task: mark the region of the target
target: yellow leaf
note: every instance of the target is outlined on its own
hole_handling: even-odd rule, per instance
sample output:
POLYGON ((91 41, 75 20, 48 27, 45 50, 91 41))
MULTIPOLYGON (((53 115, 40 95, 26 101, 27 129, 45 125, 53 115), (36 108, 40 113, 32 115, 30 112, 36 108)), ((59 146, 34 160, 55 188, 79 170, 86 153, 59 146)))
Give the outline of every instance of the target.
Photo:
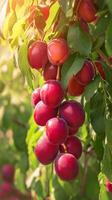
POLYGON ((3 29, 3 35, 6 39, 7 37, 10 33, 11 32, 14 25, 16 21, 16 15, 14 11, 11 11, 7 17, 4 24, 3 29))

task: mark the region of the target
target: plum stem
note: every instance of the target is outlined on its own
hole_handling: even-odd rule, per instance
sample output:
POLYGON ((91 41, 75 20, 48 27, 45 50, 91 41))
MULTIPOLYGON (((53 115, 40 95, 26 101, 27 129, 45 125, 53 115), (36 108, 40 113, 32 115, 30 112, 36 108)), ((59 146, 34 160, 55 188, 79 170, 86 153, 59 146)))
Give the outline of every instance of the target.
POLYGON ((13 122, 17 124, 19 126, 24 127, 22 128, 27 128, 27 126, 23 123, 20 121, 16 119, 13 119, 13 122))
POLYGON ((60 81, 61 79, 61 72, 62 66, 60 64, 58 67, 56 80, 60 81))

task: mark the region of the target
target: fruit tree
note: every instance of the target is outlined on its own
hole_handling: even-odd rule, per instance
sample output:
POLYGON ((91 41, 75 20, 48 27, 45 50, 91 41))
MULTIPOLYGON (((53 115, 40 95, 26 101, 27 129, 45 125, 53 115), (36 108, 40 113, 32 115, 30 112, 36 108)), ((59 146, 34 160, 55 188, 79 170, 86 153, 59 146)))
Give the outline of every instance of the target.
MULTIPOLYGON (((10 127, 11 120, 6 116, 2 120, 2 132, 5 128, 4 119, 8 121, 10 129, 14 132, 12 138, 15 144, 15 152, 18 151, 18 156, 25 155, 22 158, 22 167, 18 164, 18 169, 23 170, 24 183, 27 190, 29 189, 31 194, 28 198, 40 200, 112 200, 112 4, 111 0, 20 0, 22 1, 9 0, 0 4, 1 13, 0 38, 0 48, 2 55, 5 59, 1 57, 0 64, 0 71, 4 74, 7 70, 7 78, 3 78, 2 73, 0 76, 0 92, 3 97, 5 102, 7 92, 4 88, 9 84, 9 92, 11 89, 11 79, 16 85, 16 92, 18 92, 18 100, 24 102, 24 106, 17 104, 18 112, 15 112, 15 98, 8 104, 3 107, 9 109, 8 105, 10 106, 11 119, 18 125, 19 129, 10 127), (21 116, 18 120, 19 111, 21 116), (17 83, 15 77, 18 76, 17 83), (25 114, 22 118, 22 112, 25 114), (14 74, 15 69, 18 71, 14 74), (8 77, 11 73, 11 78, 8 77)), ((11 184, 14 180, 14 167, 8 164, 2 170, 3 179, 10 184, 2 183, 7 190, 10 190, 11 184)), ((13 161, 18 163, 17 158, 13 161)))

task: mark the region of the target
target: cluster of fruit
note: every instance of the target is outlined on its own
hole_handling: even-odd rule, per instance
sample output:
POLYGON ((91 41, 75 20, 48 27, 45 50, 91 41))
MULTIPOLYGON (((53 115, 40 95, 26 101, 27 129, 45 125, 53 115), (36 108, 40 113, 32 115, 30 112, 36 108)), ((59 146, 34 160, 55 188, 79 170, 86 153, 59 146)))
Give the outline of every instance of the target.
POLYGON ((24 200, 32 200, 31 195, 29 194, 23 194, 18 190, 14 187, 14 180, 15 170, 13 165, 7 164, 3 166, 1 170, 1 175, 4 182, 1 184, 0 185, 0 199, 3 200, 21 200, 19 199, 24 200))
MULTIPOLYGON (((66 100, 62 102, 62 101, 64 97, 64 93, 59 81, 54 80, 50 80, 45 83, 41 89, 37 89, 37 93, 38 93, 37 97, 39 97, 39 92, 40 94, 40 101, 36 104, 34 112, 34 118, 36 123, 41 126, 46 126, 46 134, 43 138, 39 140, 35 148, 35 153, 39 161, 44 165, 49 164, 55 160, 55 166, 56 172, 61 179, 66 180, 71 180, 75 178, 78 173, 78 164, 76 159, 77 159, 81 156, 82 150, 82 146, 80 140, 75 136, 74 136, 77 132, 78 128, 83 124, 85 117, 85 115, 82 107, 80 103, 77 102, 72 100, 66 101, 66 100)), ((36 99, 35 90, 32 96, 32 100, 34 100, 33 97, 34 95, 36 99)))
MULTIPOLYGON (((81 69, 77 74, 72 76, 70 80, 68 80, 67 88, 64 90, 61 85, 60 78, 61 67, 65 62, 68 58, 70 53, 70 49, 65 39, 59 38, 58 39, 54 39, 48 43, 41 41, 36 41, 32 43, 29 47, 28 52, 28 57, 29 63, 31 67, 37 70, 42 70, 44 79, 46 81, 44 85, 40 88, 35 89, 32 95, 32 103, 34 107, 34 119, 37 124, 41 126, 46 126, 46 134, 38 142, 35 148, 35 154, 37 158, 42 164, 46 165, 55 162, 55 170, 58 176, 63 180, 67 181, 72 180, 77 176, 79 167, 77 161, 80 157, 82 152, 82 148, 81 141, 75 135, 84 122, 85 118, 85 113, 81 104, 73 100, 68 100, 67 94, 74 96, 79 96, 83 93, 85 88, 94 78, 97 70, 102 77, 103 68, 101 64, 98 60, 94 65, 91 60, 87 59, 81 69)), ((76 0, 77 8, 77 15, 79 19, 86 23, 88 23, 96 20, 96 9, 92 1, 88 0, 82 0, 79 4, 76 0)))
POLYGON ((42 65, 44 77, 46 81, 44 85, 40 88, 35 89, 32 95, 32 103, 35 107, 34 112, 34 118, 36 123, 41 126, 46 126, 46 132, 45 136, 40 139, 37 144, 35 148, 35 153, 38 159, 42 164, 46 165, 52 163, 55 159, 55 169, 58 176, 63 180, 67 181, 72 180, 77 176, 78 172, 78 164, 77 159, 79 159, 81 155, 82 151, 82 147, 81 142, 78 137, 74 136, 77 132, 79 128, 84 122, 85 118, 85 114, 83 108, 81 104, 73 100, 66 100, 65 95, 66 94, 59 81, 60 80, 56 80, 57 76, 58 68, 60 68, 60 65, 63 64, 69 55, 69 49, 67 44, 64 39, 55 39, 47 45, 45 43, 38 41, 32 44, 29 49, 28 56, 30 65, 38 70, 42 65), (42 51, 38 48, 42 47, 42 51))
POLYGON ((91 61, 87 60, 84 64, 82 68, 75 76, 73 74, 73 77, 69 80, 68 87, 68 91, 71 96, 78 96, 82 95, 84 91, 86 86, 92 81, 95 75, 95 69, 91 61))

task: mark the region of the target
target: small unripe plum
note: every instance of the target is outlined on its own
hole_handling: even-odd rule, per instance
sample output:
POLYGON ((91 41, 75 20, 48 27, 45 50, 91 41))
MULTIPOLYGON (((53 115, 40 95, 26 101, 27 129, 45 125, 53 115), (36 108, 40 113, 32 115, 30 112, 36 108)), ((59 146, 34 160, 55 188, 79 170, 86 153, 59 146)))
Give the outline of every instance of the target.
POLYGON ((67 124, 65 120, 61 118, 53 118, 49 120, 46 125, 46 133, 50 142, 54 144, 59 144, 64 143, 68 135, 68 128, 67 124))
POLYGON ((48 19, 49 15, 49 11, 50 7, 48 5, 44 4, 39 4, 39 6, 38 6, 41 12, 42 13, 45 20, 46 21, 48 19))
POLYGON ((69 48, 67 44, 66 40, 60 38, 58 39, 53 39, 48 45, 48 57, 50 62, 54 65, 59 65, 64 63, 67 59, 69 55, 69 48))
POLYGON ((32 43, 28 50, 28 57, 29 63, 33 69, 34 68, 37 69, 37 70, 43 67, 45 67, 45 65, 46 65, 48 61, 47 50, 47 44, 45 42, 41 41, 37 41, 33 43, 32 43))
POLYGON ((82 145, 80 140, 78 140, 80 139, 75 136, 71 136, 69 137, 68 137, 65 143, 66 149, 67 152, 74 155, 77 159, 79 159, 82 153, 82 145))
POLYGON ((36 105, 34 112, 34 119, 37 124, 41 126, 45 126, 48 120, 54 117, 56 117, 57 113, 58 112, 56 108, 53 108, 49 107, 46 105, 41 101, 36 105))
POLYGON ((111 193, 112 193, 112 181, 111 183, 108 179, 106 182, 106 190, 111 193))
POLYGON ((69 80, 68 87, 68 91, 71 96, 79 96, 83 94, 85 88, 84 85, 82 85, 76 80, 74 76, 69 80))
POLYGON ((41 89, 40 96, 41 94, 41 100, 47 105, 51 107, 55 107, 59 106, 62 100, 63 100, 64 94, 63 88, 61 86, 60 82, 55 80, 50 80, 46 82, 41 89))
POLYGON ((33 106, 37 106, 35 105, 41 100, 40 95, 40 88, 37 88, 33 91, 31 99, 32 103, 33 106))
POLYGON ((79 127, 69 127, 69 134, 70 136, 73 135, 77 134, 79 127))
POLYGON ((71 101, 66 101, 61 104, 63 105, 61 105, 59 110, 59 114, 61 118, 65 119, 65 120, 68 124, 69 126, 77 128, 75 127, 79 127, 82 126, 83 122, 84 124, 85 117, 85 113, 81 104, 73 100, 69 100, 71 101))
POLYGON ((95 75, 95 70, 93 65, 90 61, 86 61, 83 66, 81 70, 77 73, 75 77, 77 81, 81 84, 86 86, 87 85, 91 82, 95 75))
POLYGON ((95 64, 96 68, 98 71, 100 75, 103 80, 106 80, 106 74, 101 63, 98 61, 96 61, 95 64))
POLYGON ((3 166, 2 171, 2 176, 3 180, 8 181, 6 182, 11 182, 11 184, 14 180, 14 176, 15 170, 14 166, 10 164, 7 164, 3 166))
POLYGON ((58 68, 58 66, 50 64, 49 62, 45 67, 44 70, 43 74, 45 81, 52 80, 56 80, 58 68))
POLYGON ((72 154, 66 153, 61 155, 55 160, 55 169, 56 173, 62 180, 66 181, 70 181, 74 179, 75 179, 78 174, 79 168, 77 160, 72 154))
POLYGON ((41 163, 45 165, 49 164, 55 160, 53 159, 55 159, 58 152, 59 146, 57 145, 53 145, 53 144, 49 142, 48 138, 44 136, 44 137, 39 140, 35 148, 35 154, 37 158, 41 163))
POLYGON ((84 20, 84 21, 88 23, 92 22, 96 20, 96 10, 95 6, 92 1, 93 0, 82 0, 79 6, 78 10, 78 14, 80 18, 84 20))

